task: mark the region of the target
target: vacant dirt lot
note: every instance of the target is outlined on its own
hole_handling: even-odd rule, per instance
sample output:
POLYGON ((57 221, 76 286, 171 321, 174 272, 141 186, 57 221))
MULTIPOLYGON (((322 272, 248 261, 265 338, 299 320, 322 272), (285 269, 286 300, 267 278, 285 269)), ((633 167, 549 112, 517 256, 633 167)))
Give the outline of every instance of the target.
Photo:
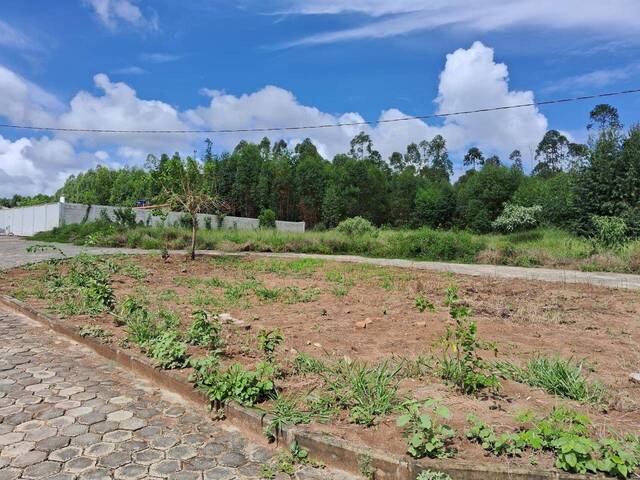
MULTIPOLYGON (((640 297, 637 292, 608 289, 585 285, 482 278, 414 270, 326 262, 318 260, 246 259, 234 257, 200 258, 194 262, 174 255, 166 263, 158 256, 115 257, 110 260, 121 267, 109 277, 118 305, 131 296, 152 310, 162 308, 178 313, 182 330, 188 327, 196 309, 218 314, 227 313, 233 319, 221 326, 224 346, 222 361, 226 366, 236 361, 251 367, 263 358, 256 341, 258 331, 280 329, 285 339, 275 356, 283 372, 276 385, 286 394, 297 395, 300 402, 319 396, 323 378, 320 374, 301 374, 293 368, 295 357, 304 352, 327 363, 363 361, 371 365, 388 360, 391 370, 398 366, 399 397, 437 398, 451 410, 452 418, 448 422, 457 432, 453 445, 458 451, 457 458, 474 461, 485 457, 485 451, 465 438, 468 414, 473 413, 502 432, 516 428, 515 415, 526 410, 542 415, 563 404, 588 414, 600 432, 611 429, 621 433, 640 431, 640 385, 629 382, 629 373, 640 370, 640 297), (452 322, 444 293, 451 286, 457 287, 460 305, 470 307, 481 340, 495 343, 497 354, 485 351, 481 354, 487 362, 502 361, 522 366, 534 356, 559 357, 584 363, 583 370, 589 381, 598 381, 606 386, 605 400, 597 405, 572 401, 502 377, 498 393, 483 392, 466 396, 438 376, 438 362, 444 353, 441 339, 452 322), (424 311, 416 307, 417 299, 423 299, 424 311)), ((369 428, 351 423, 345 411, 335 413, 327 423, 314 422, 310 427, 402 454, 407 446, 395 421, 397 413, 381 414, 369 428)), ((0 292, 21 298, 33 305, 60 314, 60 299, 48 294, 46 276, 48 265, 10 270, 0 277, 0 292)), ((115 325, 112 314, 100 313, 93 316, 70 314, 65 319, 79 328, 93 324, 112 334, 103 341, 118 342, 138 351, 134 343, 122 343, 127 335, 126 327, 115 325)), ((528 464, 531 460, 525 455, 518 457, 498 457, 507 463, 528 464)), ((554 459, 547 453, 538 455, 537 464, 551 468, 554 459)), ((192 357, 206 355, 202 347, 188 347, 192 357)), ((54 267, 64 275, 66 266, 54 267)), ((266 401, 261 407, 269 408, 272 402, 266 401)))

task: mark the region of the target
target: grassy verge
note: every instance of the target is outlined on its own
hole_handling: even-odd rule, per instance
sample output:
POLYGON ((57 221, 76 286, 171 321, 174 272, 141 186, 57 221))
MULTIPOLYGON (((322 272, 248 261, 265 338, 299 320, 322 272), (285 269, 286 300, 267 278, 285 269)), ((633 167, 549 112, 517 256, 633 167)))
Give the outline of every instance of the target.
MULTIPOLYGON (((196 248, 232 251, 253 251, 359 255, 384 258, 400 258, 465 263, 478 263, 532 267, 539 266, 580 269, 585 271, 640 272, 640 241, 631 242, 618 249, 597 250, 588 239, 576 237, 564 231, 547 228, 512 235, 480 235, 462 231, 423 228, 416 230, 381 230, 374 235, 348 236, 337 231, 294 233, 271 230, 200 230, 196 248)), ((178 228, 143 227, 128 228, 106 223, 96 222, 74 225, 68 225, 35 235, 33 239, 41 241, 69 242, 84 245, 149 249, 186 249, 190 242, 190 231, 178 228)))

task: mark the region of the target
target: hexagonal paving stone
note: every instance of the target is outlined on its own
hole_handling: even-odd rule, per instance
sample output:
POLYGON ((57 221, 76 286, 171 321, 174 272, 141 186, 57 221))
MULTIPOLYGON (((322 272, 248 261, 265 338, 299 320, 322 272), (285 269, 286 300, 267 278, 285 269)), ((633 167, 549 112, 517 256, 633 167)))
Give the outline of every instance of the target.
POLYGON ((79 424, 90 425, 96 424, 102 422, 106 420, 106 414, 96 412, 92 412, 85 415, 78 416, 76 420, 79 424))
POLYGON ((46 453, 40 451, 32 450, 16 456, 11 462, 11 466, 22 468, 44 461, 48 455, 46 453))
POLYGON ((91 457, 102 457, 107 455, 111 453, 115 450, 115 446, 113 443, 103 442, 94 443, 85 448, 84 455, 91 457))
POLYGON ((159 462, 165 458, 164 452, 158 450, 152 449, 146 449, 134 453, 133 457, 136 462, 141 464, 148 465, 159 462))
POLYGON ((245 455, 239 452, 229 452, 222 455, 219 461, 222 466, 233 467, 239 467, 247 463, 247 459, 245 455))
POLYGON ((36 442, 35 449, 43 451, 48 452, 63 448, 69 445, 70 441, 70 437, 60 435, 56 435, 36 442))
POLYGON ((225 467, 215 467, 214 469, 208 470, 204 472, 204 480, 231 480, 236 478, 237 476, 233 470, 229 468, 225 467))
POLYGON ((35 442, 20 441, 22 442, 14 443, 3 448, 0 452, 0 457, 4 457, 13 458, 33 450, 35 446, 35 442))
POLYGON ((25 440, 30 441, 34 441, 36 442, 53 436, 57 434, 57 429, 52 427, 43 426, 36 429, 27 432, 25 436, 25 440))
POLYGON ((114 469, 131 462, 131 454, 127 452, 117 451, 100 458, 98 461, 98 465, 114 469))
POLYGON ((129 430, 133 431, 138 430, 146 426, 147 422, 142 419, 133 417, 129 419, 119 422, 119 429, 129 430))
POLYGON ((112 421, 120 422, 121 421, 127 420, 133 417, 133 412, 132 412, 128 410, 119 410, 112 412, 107 415, 107 420, 112 421))
POLYGON ((82 448, 73 446, 63 448, 54 451, 49 454, 49 459, 55 461, 66 462, 81 455, 82 453, 82 448))
POLYGON ((170 459, 183 460, 187 460, 196 456, 197 452, 195 448, 189 445, 181 444, 171 448, 167 452, 167 458, 170 459))
POLYGON ((25 434, 22 432, 12 432, 0 435, 0 447, 10 445, 19 442, 23 440, 25 434))
POLYGON ((163 460, 159 462, 152 464, 149 468, 149 475, 166 478, 172 473, 178 472, 181 466, 179 461, 175 460, 163 460))
POLYGON ((23 478, 31 478, 35 479, 44 478, 49 478, 60 471, 61 467, 60 463, 52 461, 44 461, 39 463, 33 464, 27 467, 23 472, 23 478))
POLYGON ((128 464, 130 465, 125 465, 116 469, 114 473, 114 478, 119 479, 128 480, 132 480, 144 478, 147 476, 148 467, 142 465, 136 464, 128 464))
POLYGON ((125 430, 114 430, 116 431, 109 432, 103 435, 103 440, 107 442, 111 442, 118 443, 124 442, 132 438, 133 435, 131 431, 125 430))
POLYGON ((82 472, 86 470, 95 466, 96 460, 93 458, 85 456, 79 456, 65 463, 64 470, 74 474, 82 472))
POLYGON ((78 480, 111 480, 112 477, 108 469, 102 468, 92 468, 83 472, 78 476, 78 480))

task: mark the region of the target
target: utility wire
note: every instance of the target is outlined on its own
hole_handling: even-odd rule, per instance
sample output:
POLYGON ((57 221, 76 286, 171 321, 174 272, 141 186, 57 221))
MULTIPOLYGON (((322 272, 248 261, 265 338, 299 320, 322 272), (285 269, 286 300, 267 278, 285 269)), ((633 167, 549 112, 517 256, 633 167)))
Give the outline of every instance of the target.
POLYGON ((45 131, 108 134, 193 134, 204 133, 213 134, 236 133, 250 133, 303 130, 332 128, 339 127, 371 125, 449 117, 530 107, 535 107, 580 101, 631 94, 640 93, 640 88, 566 98, 527 103, 484 108, 472 110, 401 117, 397 118, 371 121, 361 121, 299 126, 229 129, 200 129, 166 130, 158 129, 150 130, 134 129, 136 130, 72 128, 36 126, 9 124, 0 124, 0 128, 20 129, 45 131))

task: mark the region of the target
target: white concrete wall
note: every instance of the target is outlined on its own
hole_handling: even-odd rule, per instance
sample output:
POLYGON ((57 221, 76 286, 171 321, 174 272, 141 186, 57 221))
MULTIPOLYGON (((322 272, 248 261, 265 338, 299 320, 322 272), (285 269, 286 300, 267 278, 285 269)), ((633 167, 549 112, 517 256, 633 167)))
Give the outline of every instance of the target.
MULTIPOLYGON (((38 232, 51 230, 60 225, 95 221, 101 218, 103 209, 112 221, 116 219, 114 212, 118 207, 94 205, 90 207, 82 204, 62 203, 56 203, 38 206, 4 209, 0 210, 0 235, 30 236, 38 232)), ((256 229, 260 226, 258 219, 241 217, 224 216, 221 228, 232 229, 256 229)), ((151 225, 158 225, 162 223, 160 218, 152 216, 149 210, 134 209, 136 216, 136 222, 151 225)), ((298 222, 276 221, 277 230, 292 232, 305 232, 305 222, 298 222)), ((214 215, 198 214, 200 228, 205 228, 206 217, 210 217, 212 229, 218 229, 218 218, 214 215)), ((170 227, 178 224, 180 218, 183 214, 179 212, 169 212, 165 224, 170 227)))
POLYGON ((60 203, 43 205, 0 210, 0 235, 6 235, 29 236, 39 232, 51 230, 60 225, 60 203))

